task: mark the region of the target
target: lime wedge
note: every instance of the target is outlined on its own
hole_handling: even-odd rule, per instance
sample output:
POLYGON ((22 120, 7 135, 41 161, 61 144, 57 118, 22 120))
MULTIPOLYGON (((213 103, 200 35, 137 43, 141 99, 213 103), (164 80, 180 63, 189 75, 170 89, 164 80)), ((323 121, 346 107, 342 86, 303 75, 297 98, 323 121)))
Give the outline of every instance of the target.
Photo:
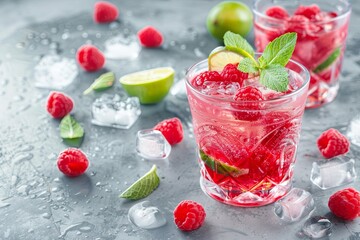
POLYGON ((200 151, 200 157, 203 162, 214 171, 220 174, 226 175, 230 175, 234 177, 238 177, 249 173, 249 169, 243 169, 232 166, 226 163, 222 162, 207 155, 201 150, 200 151))
POLYGON ((134 183, 119 196, 119 197, 133 200, 136 200, 147 197, 149 195, 157 188, 160 182, 160 180, 158 176, 156 171, 157 169, 156 165, 153 165, 150 171, 148 172, 134 183))
POLYGON ((170 89, 174 81, 174 77, 175 73, 174 69, 170 67, 163 67, 161 68, 156 68, 148 70, 132 73, 124 76, 120 78, 120 82, 123 88, 130 96, 137 96, 142 104, 151 104, 159 102, 166 96, 170 89))
POLYGON ((230 63, 235 64, 240 62, 243 58, 241 55, 235 52, 231 51, 225 49, 225 47, 216 47, 210 54, 208 60, 209 70, 212 71, 222 71, 225 66, 230 63))
POLYGON ((334 63, 339 56, 340 56, 341 52, 341 48, 339 47, 337 48, 336 48, 326 60, 314 69, 314 72, 317 73, 321 72, 327 68, 334 63))

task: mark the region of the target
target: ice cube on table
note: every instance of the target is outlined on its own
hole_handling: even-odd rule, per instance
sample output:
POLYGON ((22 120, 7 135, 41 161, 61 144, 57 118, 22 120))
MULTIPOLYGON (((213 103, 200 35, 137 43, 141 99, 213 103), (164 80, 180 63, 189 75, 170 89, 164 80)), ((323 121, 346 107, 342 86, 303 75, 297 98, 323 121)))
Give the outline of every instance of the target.
POLYGON ((145 229, 152 229, 161 227, 165 225, 166 223, 166 219, 164 215, 157 207, 151 206, 151 205, 149 201, 143 201, 132 206, 129 210, 128 214, 128 218, 132 223, 138 227, 145 229))
POLYGON ((113 127, 123 129, 128 129, 136 122, 138 118, 141 113, 139 99, 136 97, 129 97, 124 94, 117 94, 113 95, 109 94, 104 94, 99 98, 98 98, 93 102, 92 107, 92 123, 96 125, 103 126, 113 127))
POLYGON ((151 129, 144 129, 146 130, 142 130, 138 131, 137 135, 136 144, 136 149, 139 155, 145 158, 150 159, 166 159, 170 154, 171 150, 171 146, 160 131, 151 129))
POLYGON ((294 188, 289 191, 289 193, 279 200, 274 204, 274 211, 277 216, 282 220, 288 222, 294 222, 298 221, 307 216, 311 214, 315 207, 314 201, 312 195, 308 192, 302 189, 294 188))
POLYGON ((348 127, 347 132, 347 136, 351 142, 353 144, 359 147, 360 147, 360 115, 358 115, 352 119, 348 127))
POLYGON ((74 81, 78 74, 78 69, 75 60, 57 55, 44 55, 34 69, 34 74, 35 86, 39 88, 45 88, 49 89, 60 90, 65 88, 69 86, 74 81))
POLYGON ((354 167, 355 163, 354 159, 349 158, 345 156, 335 157, 331 159, 324 161, 318 162, 314 162, 313 165, 310 178, 311 182, 323 190, 344 185, 353 182, 356 177, 356 172, 354 167))
POLYGON ((319 216, 314 216, 307 220, 304 224, 302 229, 302 233, 312 239, 318 239, 326 237, 331 235, 332 231, 332 224, 329 219, 319 216))
POLYGON ((118 35, 114 37, 109 39, 105 42, 105 49, 104 53, 107 59, 136 59, 138 56, 140 52, 141 48, 137 41, 137 39, 133 36, 126 37, 121 35, 118 35))

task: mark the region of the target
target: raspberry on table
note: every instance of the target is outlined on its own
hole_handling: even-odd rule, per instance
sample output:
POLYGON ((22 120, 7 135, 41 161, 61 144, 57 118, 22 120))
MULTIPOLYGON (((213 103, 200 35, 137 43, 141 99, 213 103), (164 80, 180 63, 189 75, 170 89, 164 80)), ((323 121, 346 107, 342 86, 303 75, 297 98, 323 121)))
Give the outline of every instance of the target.
POLYGON ((169 118, 171 119, 166 119, 158 123, 153 129, 161 132, 169 143, 172 145, 176 144, 181 142, 183 138, 183 129, 181 121, 177 118, 169 118))
POLYGON ((93 18, 96 23, 108 23, 113 21, 117 19, 119 14, 118 8, 113 4, 109 2, 101 1, 97 2, 96 1, 94 8, 94 13, 93 18))
POLYGON ((300 5, 296 10, 294 13, 294 15, 300 15, 304 16, 310 20, 315 19, 316 15, 320 13, 321 11, 320 7, 318 5, 314 4, 307 6, 300 5))
POLYGON ((275 6, 268 8, 265 13, 267 16, 279 19, 285 19, 289 17, 287 10, 282 7, 278 6, 275 6))
POLYGON ((68 114, 70 113, 74 106, 73 101, 70 97, 61 92, 52 91, 49 95, 47 101, 47 107, 46 105, 47 110, 52 117, 57 118, 62 118, 68 114))
POLYGON ((181 202, 180 202, 173 212, 174 218, 175 223, 180 230, 185 231, 190 231, 195 230, 201 227, 204 222, 206 215, 206 213, 203 207, 198 203, 194 201, 189 200, 185 200, 181 202))
POLYGON ((348 139, 337 130, 332 128, 330 128, 321 134, 317 140, 317 145, 322 155, 326 158, 331 158, 348 152, 350 147, 350 143, 348 139))
POLYGON ((356 190, 353 188, 346 188, 335 193, 330 197, 328 202, 328 206, 333 214, 340 218, 344 219, 345 220, 353 220, 358 217, 360 216, 360 193, 356 190))
POLYGON ((244 73, 239 70, 238 70, 236 65, 230 63, 225 66, 221 73, 221 77, 223 81, 238 82, 240 83, 240 86, 242 86, 243 81, 248 78, 248 74, 246 73, 244 73))
POLYGON ((197 75, 192 81, 192 85, 196 87, 200 87, 203 86, 206 81, 213 81, 218 82, 216 81, 221 81, 221 76, 218 72, 214 71, 206 71, 197 75))
POLYGON ((70 177, 76 177, 82 175, 86 170, 89 164, 89 162, 86 156, 81 150, 74 148, 69 148, 60 153, 57 159, 57 165, 60 171, 64 174, 70 177))
POLYGON ((258 120, 261 116, 262 115, 260 111, 257 110, 261 110, 261 101, 265 100, 265 99, 261 91, 255 87, 251 86, 247 86, 247 87, 239 89, 237 93, 235 94, 234 99, 234 100, 239 103, 234 103, 231 105, 235 108, 239 109, 239 111, 232 112, 235 118, 235 119, 240 120, 250 121, 254 121, 258 120))
POLYGON ((94 46, 92 45, 83 45, 78 49, 76 54, 76 58, 78 62, 83 69, 87 71, 96 71, 102 68, 103 67, 105 62, 105 58, 102 52, 94 46))
POLYGON ((137 34, 139 40, 142 46, 150 48, 154 48, 159 47, 162 45, 163 41, 163 36, 161 32, 155 28, 151 26, 147 26, 140 30, 137 34))

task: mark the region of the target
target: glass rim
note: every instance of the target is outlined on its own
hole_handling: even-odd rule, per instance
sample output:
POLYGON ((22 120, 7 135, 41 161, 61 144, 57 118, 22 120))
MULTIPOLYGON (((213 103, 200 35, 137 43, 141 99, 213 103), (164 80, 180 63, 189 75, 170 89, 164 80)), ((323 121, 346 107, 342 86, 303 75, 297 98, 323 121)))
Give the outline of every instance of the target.
MULTIPOLYGON (((346 7, 344 12, 341 14, 329 20, 325 21, 317 21, 327 23, 340 20, 344 18, 351 13, 351 3, 347 0, 336 0, 336 1, 344 3, 346 7)), ((288 21, 286 20, 280 19, 268 16, 267 15, 263 13, 258 11, 256 6, 259 1, 264 1, 262 0, 254 0, 254 2, 252 8, 253 13, 256 15, 269 20, 281 23, 288 21)), ((310 21, 309 23, 311 23, 310 21)))
MULTIPOLYGON (((298 66, 304 73, 305 74, 304 81, 301 87, 290 93, 285 95, 270 99, 258 101, 259 100, 251 100, 241 101, 241 103, 252 103, 256 102, 267 103, 274 103, 285 100, 289 99, 296 95, 307 87, 310 81, 310 74, 306 67, 300 63, 294 60, 291 59, 288 61, 298 66)), ((190 82, 190 80, 188 76, 193 69, 198 66, 208 61, 208 59, 204 59, 194 64, 186 70, 185 81, 192 91, 201 96, 208 99, 217 101, 235 103, 239 103, 239 102, 229 98, 222 98, 215 96, 205 94, 196 89, 190 82)), ((260 55, 260 53, 255 53, 255 55, 260 55)))

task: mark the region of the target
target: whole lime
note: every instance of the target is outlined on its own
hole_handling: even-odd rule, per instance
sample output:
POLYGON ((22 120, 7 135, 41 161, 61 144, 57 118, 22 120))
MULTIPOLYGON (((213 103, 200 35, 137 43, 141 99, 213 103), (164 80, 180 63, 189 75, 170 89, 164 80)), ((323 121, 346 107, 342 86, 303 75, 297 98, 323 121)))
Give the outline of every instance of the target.
POLYGON ((248 6, 240 2, 232 1, 225 1, 218 4, 212 8, 208 14, 206 24, 207 22, 207 28, 209 32, 213 37, 222 42, 223 40, 223 36, 227 31, 231 31, 238 34, 242 35, 244 38, 249 33, 252 27, 253 21, 253 15, 251 11, 248 6))

